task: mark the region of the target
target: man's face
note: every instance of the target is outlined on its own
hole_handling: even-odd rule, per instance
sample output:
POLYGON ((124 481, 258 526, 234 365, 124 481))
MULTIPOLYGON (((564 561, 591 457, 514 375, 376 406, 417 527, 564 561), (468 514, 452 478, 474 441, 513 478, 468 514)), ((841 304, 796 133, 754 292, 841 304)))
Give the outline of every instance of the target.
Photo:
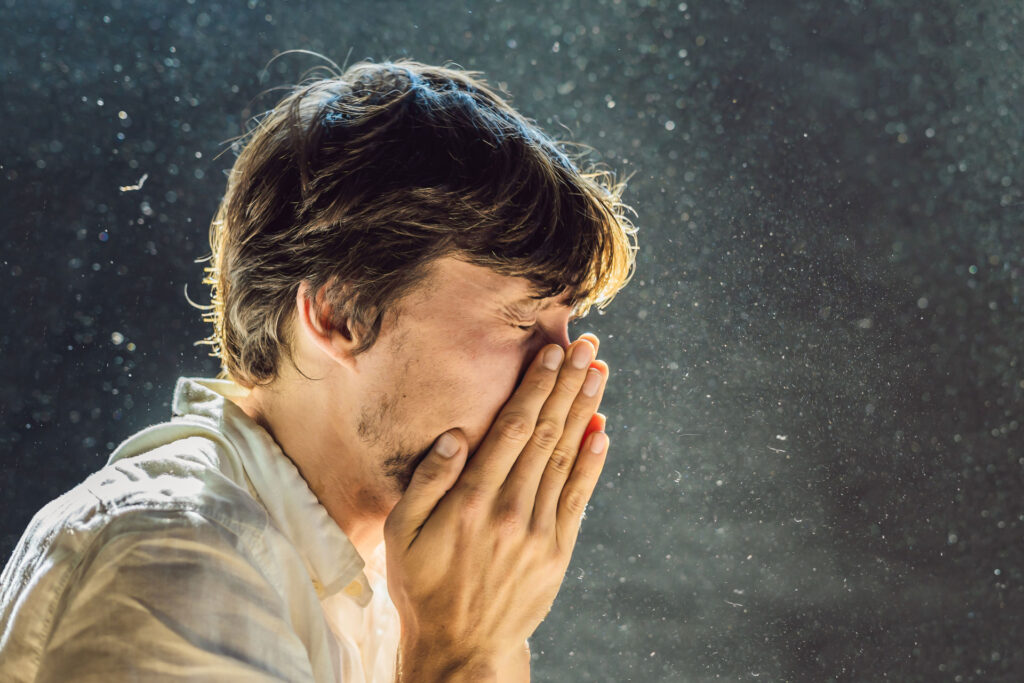
POLYGON ((382 494, 395 500, 405 490, 417 465, 439 435, 452 428, 460 428, 468 438, 471 454, 480 444, 502 405, 508 400, 534 356, 545 344, 569 345, 568 326, 573 311, 559 298, 533 300, 528 280, 500 275, 491 270, 448 257, 437 260, 422 283, 399 303, 397 319, 388 317, 374 346, 357 358, 357 409, 355 432, 379 469, 372 477, 381 479, 382 494))

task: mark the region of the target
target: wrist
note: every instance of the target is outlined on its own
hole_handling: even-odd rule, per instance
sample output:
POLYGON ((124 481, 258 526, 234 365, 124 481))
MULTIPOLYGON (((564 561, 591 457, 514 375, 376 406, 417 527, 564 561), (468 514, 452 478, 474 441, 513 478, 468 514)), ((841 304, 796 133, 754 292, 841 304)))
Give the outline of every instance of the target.
POLYGON ((435 682, 456 683, 475 681, 497 681, 500 665, 496 658, 477 652, 459 652, 446 648, 419 643, 401 642, 399 648, 397 681, 408 683, 431 683, 435 682))
POLYGON ((498 674, 498 683, 528 683, 531 679, 530 671, 531 663, 531 655, 528 641, 505 655, 498 674))

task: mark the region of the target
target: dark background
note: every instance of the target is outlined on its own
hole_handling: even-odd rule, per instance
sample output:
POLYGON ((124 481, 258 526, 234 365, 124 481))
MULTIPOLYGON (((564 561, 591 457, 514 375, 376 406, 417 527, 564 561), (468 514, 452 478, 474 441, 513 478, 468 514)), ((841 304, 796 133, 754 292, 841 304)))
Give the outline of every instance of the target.
POLYGON ((100 466, 116 443, 147 424, 166 419, 176 377, 213 375, 218 367, 195 342, 209 333, 185 298, 208 302, 201 280, 208 226, 233 158, 228 143, 248 117, 273 105, 263 89, 296 81, 317 61, 302 55, 271 57, 292 47, 320 51, 338 61, 410 57, 482 70, 548 131, 595 146, 595 158, 632 177, 625 200, 637 209, 641 248, 635 279, 606 312, 578 327, 598 332, 614 374, 605 403, 614 447, 559 600, 533 640, 537 681, 1015 681, 1024 678, 1022 563, 1024 432, 1021 163, 1024 6, 1003 0, 831 1, 381 2, 1 1, 0 260, 0 562, 5 560, 34 511, 100 466), (119 191, 146 175, 139 191, 119 191))

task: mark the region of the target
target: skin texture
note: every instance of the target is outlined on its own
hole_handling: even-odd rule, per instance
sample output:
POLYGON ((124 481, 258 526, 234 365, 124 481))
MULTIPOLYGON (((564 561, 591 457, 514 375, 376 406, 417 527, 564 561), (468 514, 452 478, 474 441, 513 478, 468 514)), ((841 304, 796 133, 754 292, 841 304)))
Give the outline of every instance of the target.
POLYGON ((300 288, 292 330, 294 365, 283 363, 280 377, 268 387, 255 387, 238 405, 271 433, 330 514, 365 557, 385 538, 385 523, 389 518, 388 557, 389 588, 402 619, 402 652, 411 680, 457 680, 461 674, 480 681, 504 672, 508 681, 528 679, 528 653, 523 644, 549 610, 568 563, 580 516, 602 465, 608 438, 598 431, 599 452, 575 459, 585 430, 600 402, 609 368, 594 358, 599 341, 591 334, 574 343, 586 356, 583 367, 549 370, 538 361, 540 350, 569 348, 570 308, 560 299, 531 300, 529 283, 448 257, 435 261, 424 282, 400 302, 384 322, 377 342, 365 353, 354 355, 360 332, 343 324, 334 329, 320 303, 308 302, 306 287, 300 288), (445 432, 453 436, 459 445, 456 456, 443 459, 432 447, 445 432), (511 440, 497 415, 518 414, 519 436, 511 440), (586 398, 579 392, 589 372, 599 391, 586 398), (560 507, 567 480, 571 503, 560 507), (546 472, 549 463, 557 461, 557 473, 546 472), (510 524, 525 533, 507 534, 510 524), (533 438, 540 419, 541 439, 533 438))

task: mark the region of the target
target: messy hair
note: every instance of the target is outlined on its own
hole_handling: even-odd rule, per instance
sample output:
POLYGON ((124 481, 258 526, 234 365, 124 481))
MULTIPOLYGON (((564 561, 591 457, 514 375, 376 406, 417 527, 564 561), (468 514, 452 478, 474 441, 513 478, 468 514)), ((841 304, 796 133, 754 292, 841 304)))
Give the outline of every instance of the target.
POLYGON ((382 63, 359 62, 342 73, 298 84, 270 111, 258 117, 237 145, 241 150, 228 177, 226 192, 210 228, 211 254, 203 283, 212 286, 212 299, 202 318, 213 325, 212 335, 197 343, 210 345, 222 364, 221 375, 248 387, 272 383, 283 357, 292 358, 290 326, 299 285, 305 281, 312 301, 321 296, 332 325, 344 319, 359 332, 357 354, 375 343, 386 314, 423 279, 431 262, 448 255, 507 275, 527 278, 537 299, 565 294, 578 317, 595 305, 602 307, 628 282, 635 260, 635 232, 620 198, 624 186, 608 171, 577 166, 580 161, 516 111, 476 73, 403 60, 382 63))

